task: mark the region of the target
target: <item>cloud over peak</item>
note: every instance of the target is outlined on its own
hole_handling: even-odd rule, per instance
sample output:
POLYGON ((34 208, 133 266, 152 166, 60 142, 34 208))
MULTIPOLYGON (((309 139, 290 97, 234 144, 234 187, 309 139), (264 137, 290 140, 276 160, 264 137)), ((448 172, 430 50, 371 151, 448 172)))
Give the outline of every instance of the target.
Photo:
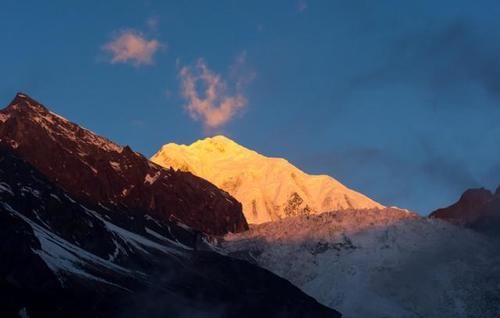
POLYGON ((149 40, 144 37, 142 33, 132 30, 127 30, 119 33, 108 43, 103 46, 103 50, 107 52, 111 55, 110 63, 114 64, 119 63, 130 63, 137 66, 152 63, 154 54, 163 46, 158 40, 153 39, 149 40))
MULTIPOLYGON (((185 106, 192 118, 202 121, 207 129, 215 129, 221 127, 234 117, 237 113, 247 105, 247 99, 241 94, 242 84, 241 78, 235 81, 234 94, 230 95, 228 85, 220 75, 210 70, 206 62, 202 59, 198 59, 195 65, 182 67, 179 73, 181 84, 182 94, 187 102, 185 106)), ((235 63, 238 64, 243 63, 240 56, 235 63)), ((234 64, 230 69, 235 70, 234 64)))

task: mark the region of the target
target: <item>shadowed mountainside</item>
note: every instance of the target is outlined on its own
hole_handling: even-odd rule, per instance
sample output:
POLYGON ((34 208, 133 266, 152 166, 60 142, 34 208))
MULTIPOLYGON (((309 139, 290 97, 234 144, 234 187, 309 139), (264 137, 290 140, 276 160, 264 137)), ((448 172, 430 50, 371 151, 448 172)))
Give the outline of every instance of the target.
POLYGON ((174 218, 208 234, 221 234, 246 230, 248 227, 239 202, 207 181, 186 172, 163 169, 132 150, 128 146, 122 147, 79 126, 51 112, 45 107, 25 94, 19 93, 9 105, 0 112, 0 143, 31 164, 51 180, 76 197, 105 204, 118 204, 134 209, 138 209, 162 219, 174 218))
POLYGON ((84 201, 64 191, 28 164, 7 151, 0 150, 0 316, 7 317, 163 317, 341 317, 338 313, 321 305, 288 282, 256 266, 218 254, 204 235, 184 225, 158 218, 141 210, 84 201))

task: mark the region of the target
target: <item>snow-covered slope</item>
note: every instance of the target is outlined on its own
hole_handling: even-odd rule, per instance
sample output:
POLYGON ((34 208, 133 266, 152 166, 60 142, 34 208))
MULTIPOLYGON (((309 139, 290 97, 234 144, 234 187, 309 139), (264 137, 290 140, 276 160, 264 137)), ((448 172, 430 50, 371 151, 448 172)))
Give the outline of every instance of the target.
POLYGON ((252 225, 249 232, 226 236, 223 245, 233 256, 250 260, 289 280, 304 291, 326 305, 340 310, 344 317, 380 317, 393 318, 412 317, 500 317, 500 264, 498 243, 472 231, 439 220, 420 217, 412 213, 397 209, 363 210, 347 210, 306 217, 296 217, 259 225, 252 225))
POLYGON ((233 141, 223 136, 217 136, 198 141, 190 145, 179 145, 171 143, 165 145, 150 159, 159 165, 187 171, 208 180, 229 193, 242 203, 245 216, 249 223, 260 223, 277 220, 289 216, 308 214, 315 214, 327 211, 353 208, 357 209, 382 208, 380 204, 359 193, 348 188, 336 180, 326 175, 308 175, 294 166, 284 159, 267 157, 239 145, 233 141))

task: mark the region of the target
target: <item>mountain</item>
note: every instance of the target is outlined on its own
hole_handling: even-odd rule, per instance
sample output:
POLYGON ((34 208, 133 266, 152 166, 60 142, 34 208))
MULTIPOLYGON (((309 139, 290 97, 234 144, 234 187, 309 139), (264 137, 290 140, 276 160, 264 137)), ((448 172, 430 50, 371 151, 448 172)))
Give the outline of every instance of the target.
POLYGON ((438 209, 430 214, 430 218, 436 218, 445 220, 456 224, 465 226, 479 230, 483 232, 500 236, 500 185, 494 193, 484 188, 470 189, 465 191, 457 202, 445 208, 438 209))
MULTIPOLYGON (((182 224, 122 205, 92 202, 73 195, 61 188, 27 162, 19 158, 9 150, 0 149, 0 317, 50 317, 237 317, 341 317, 338 313, 320 304, 283 279, 254 265, 219 254, 208 237, 182 224)), ((100 177, 92 183, 99 188, 100 177)), ((55 164, 60 157, 51 157, 55 164)))
POLYGON ((248 227, 239 202, 207 181, 182 171, 167 170, 151 162, 128 146, 122 147, 51 112, 45 107, 25 94, 19 93, 9 105, 0 112, 0 144, 31 164, 43 174, 72 195, 81 199, 104 204, 123 205, 131 209, 138 209, 162 219, 174 218, 196 229, 209 234, 221 234, 246 230, 248 227))
POLYGON ((436 318, 477 317, 492 318, 500 317, 500 250, 496 241, 474 231, 437 219, 423 217, 403 210, 387 208, 383 209, 335 211, 318 215, 293 217, 274 222, 250 226, 250 231, 226 235, 221 245, 231 255, 257 264, 285 278, 325 305, 340 310, 345 318, 371 317, 400 318, 436 318))
POLYGON ((332 210, 382 208, 380 204, 355 191, 348 188, 336 180, 326 175, 308 175, 297 168, 284 159, 267 157, 239 145, 233 141, 223 136, 217 136, 198 141, 190 145, 179 145, 172 143, 164 145, 150 160, 164 167, 171 167, 183 171, 187 171, 208 180, 232 195, 242 203, 245 216, 248 222, 254 224, 277 220, 289 216, 315 214, 332 210))

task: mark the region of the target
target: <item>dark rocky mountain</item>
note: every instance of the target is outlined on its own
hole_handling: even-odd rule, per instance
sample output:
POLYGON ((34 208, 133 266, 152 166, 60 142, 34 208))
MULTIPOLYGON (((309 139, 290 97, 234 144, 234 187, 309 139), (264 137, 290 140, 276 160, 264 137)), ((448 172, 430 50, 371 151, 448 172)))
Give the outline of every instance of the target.
MULTIPOLYGON (((340 317, 338 313, 318 303, 285 280, 247 262, 231 258, 216 252, 208 237, 184 225, 160 217, 152 211, 148 213, 128 206, 85 200, 69 193, 50 180, 60 174, 51 174, 49 179, 27 162, 19 158, 9 150, 0 149, 0 317, 260 317, 340 317)), ((83 164, 69 158, 69 150, 59 150, 63 162, 79 170, 83 164)), ((113 186, 101 187, 102 178, 96 177, 92 184, 108 195, 113 195, 113 186)), ((190 182, 211 189, 213 187, 187 175, 170 172, 170 176, 190 178, 190 182)), ((39 140, 36 136, 9 140, 43 141, 49 137, 43 132, 39 140)), ((10 125, 24 125, 22 119, 11 119, 10 125)), ((49 147, 55 150, 63 144, 49 142, 49 147)), ((49 169, 55 165, 41 161, 39 165, 49 169)), ((29 153, 20 142, 17 149, 25 149, 19 153, 29 153)), ((90 157, 85 157, 90 164, 96 164, 90 157)), ((49 156, 54 162, 60 157, 49 156)), ((96 169, 101 169, 104 163, 99 163, 96 169)), ((195 188, 191 196, 198 197, 195 188)), ((137 155, 129 153, 130 159, 137 155)), ((1 134, 7 134, 4 127, 1 134)), ((83 183, 82 189, 89 189, 83 183)))
POLYGON ((500 185, 494 193, 484 188, 472 189, 465 191, 457 202, 448 207, 439 209, 430 214, 430 218, 436 218, 443 219, 452 223, 472 228, 483 232, 500 236, 500 185))
POLYGON ((79 126, 51 112, 45 107, 25 94, 18 93, 12 102, 0 112, 0 144, 31 164, 50 180, 60 186, 66 191, 79 199, 111 205, 121 205, 131 209, 137 209, 161 219, 175 218, 194 228, 210 234, 222 234, 247 230, 248 226, 241 209, 241 204, 225 192, 206 181, 187 172, 166 170, 148 160, 142 155, 131 150, 128 146, 122 147, 79 126))

